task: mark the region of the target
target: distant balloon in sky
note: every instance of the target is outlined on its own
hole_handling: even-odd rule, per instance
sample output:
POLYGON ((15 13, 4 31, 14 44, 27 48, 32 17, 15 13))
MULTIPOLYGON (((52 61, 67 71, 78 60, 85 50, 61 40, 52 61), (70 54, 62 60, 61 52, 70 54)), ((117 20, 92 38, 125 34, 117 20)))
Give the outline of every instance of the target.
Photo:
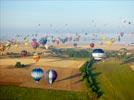
POLYGON ((88 33, 85 33, 86 36, 88 33))
POLYGON ((46 71, 46 80, 47 80, 49 84, 51 84, 56 80, 57 76, 57 72, 55 70, 49 69, 51 70, 46 71))
POLYGON ((90 47, 93 48, 94 47, 94 43, 90 43, 90 47))
POLYGON ((77 43, 74 43, 73 46, 76 47, 77 47, 77 43))
POLYGON ((128 23, 129 24, 131 24, 130 20, 128 23))
POLYGON ((119 43, 121 39, 119 35, 118 37, 118 41, 119 43))
POLYGON ((26 50, 22 50, 21 53, 21 57, 26 57, 28 53, 26 50))
POLYGON ((39 61, 40 57, 38 53, 34 53, 33 58, 34 61, 37 62, 39 61))
POLYGON ((107 37, 106 36, 102 36, 101 38, 103 41, 107 40, 107 37))
POLYGON ((42 37, 39 42, 40 42, 40 44, 44 45, 42 46, 46 45, 47 41, 48 41, 46 37, 42 37))
POLYGON ((32 44, 31 42, 31 46, 35 49, 37 49, 39 46, 39 44, 36 39, 33 39, 32 44))
POLYGON ((124 32, 120 32, 120 36, 123 37, 124 36, 124 32))
POLYGON ((112 46, 113 42, 110 40, 109 39, 106 43, 109 45, 107 46, 112 46))
POLYGON ((34 68, 31 73, 31 75, 36 82, 37 84, 39 82, 43 75, 43 70, 40 68, 34 68))
POLYGON ((104 56, 105 54, 103 49, 94 49, 92 53, 93 58, 96 60, 101 60, 104 56))

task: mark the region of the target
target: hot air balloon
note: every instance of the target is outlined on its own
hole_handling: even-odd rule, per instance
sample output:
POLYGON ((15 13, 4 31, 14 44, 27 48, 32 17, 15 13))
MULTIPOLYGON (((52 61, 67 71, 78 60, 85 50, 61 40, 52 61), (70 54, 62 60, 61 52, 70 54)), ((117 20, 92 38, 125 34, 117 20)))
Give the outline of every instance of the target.
POLYGON ((39 42, 40 42, 40 44, 44 45, 42 46, 46 45, 47 41, 48 41, 46 37, 44 38, 45 37, 41 38, 39 42))
POLYGON ((107 37, 106 36, 102 36, 101 38, 103 41, 107 40, 107 37))
POLYGON ((120 35, 122 38, 124 36, 124 32, 121 32, 120 35))
POLYGON ((57 72, 55 70, 49 69, 51 70, 46 71, 46 80, 47 80, 49 84, 51 84, 56 80, 57 76, 57 72))
POLYGON ((121 39, 119 35, 118 38, 119 43, 121 39))
POLYGON ((27 46, 29 45, 29 40, 30 39, 26 38, 24 40, 24 45, 27 46))
POLYGON ((48 49, 48 45, 46 43, 45 47, 46 51, 48 49))
POLYGON ((94 47, 94 43, 90 43, 90 47, 93 48, 94 47))
POLYGON ((28 53, 27 52, 26 50, 22 50, 21 53, 21 57, 26 57, 28 53))
POLYGON ((93 58, 96 60, 101 60, 104 56, 105 55, 103 50, 101 49, 94 49, 92 53, 93 58))
POLYGON ((76 47, 77 47, 77 43, 74 43, 73 46, 76 47))
POLYGON ((31 44, 34 49, 37 49, 39 46, 39 44, 36 39, 33 39, 32 43, 31 44))
POLYGON ((24 45, 27 46, 30 44, 28 42, 24 42, 24 45))
POLYGON ((40 57, 38 54, 39 53, 34 53, 33 58, 34 61, 37 62, 39 61, 40 57))
POLYGON ((17 44, 13 45, 17 48, 19 47, 19 44, 17 44))
POLYGON ((31 73, 31 75, 36 82, 37 84, 39 82, 43 75, 43 70, 40 68, 34 68, 31 73))
POLYGON ((108 42, 107 40, 107 44, 110 46, 112 46, 113 42, 109 40, 108 42))

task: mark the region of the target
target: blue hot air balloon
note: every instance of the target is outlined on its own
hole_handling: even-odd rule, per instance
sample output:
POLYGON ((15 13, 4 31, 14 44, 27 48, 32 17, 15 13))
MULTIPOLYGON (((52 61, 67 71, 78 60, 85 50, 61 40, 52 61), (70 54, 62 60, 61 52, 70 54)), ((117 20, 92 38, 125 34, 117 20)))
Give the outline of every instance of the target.
POLYGON ((31 75, 36 82, 37 84, 39 82, 43 75, 43 70, 40 68, 34 68, 31 73, 31 75))
POLYGON ((47 80, 49 84, 51 84, 56 80, 57 76, 57 72, 55 70, 49 69, 51 70, 46 71, 46 80, 47 80))
POLYGON ((94 49, 92 53, 93 58, 96 60, 101 60, 104 56, 105 55, 104 50, 100 49, 94 49))
POLYGON ((42 46, 46 45, 47 41, 47 38, 43 38, 45 37, 41 38, 39 42, 40 42, 40 44, 44 45, 42 46))

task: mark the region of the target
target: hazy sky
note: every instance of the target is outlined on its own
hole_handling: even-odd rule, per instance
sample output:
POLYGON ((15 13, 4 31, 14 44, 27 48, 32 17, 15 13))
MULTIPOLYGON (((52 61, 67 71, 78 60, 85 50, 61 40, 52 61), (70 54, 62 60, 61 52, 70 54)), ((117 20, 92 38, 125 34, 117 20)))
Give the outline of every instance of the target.
POLYGON ((33 32, 57 32, 55 31, 62 32, 87 32, 100 32, 98 31, 104 32, 102 31, 110 32, 123 31, 130 32, 134 32, 134 1, 132 0, 107 0, 109 1, 103 0, 75 0, 71 1, 71 0, 67 1, 61 0, 56 0, 58 1, 52 0, 48 1, 42 0, 0 0, 0 30, 1 30, 0 34, 16 33, 33 32), (127 21, 131 21, 133 23, 130 25, 126 23, 123 23, 124 19, 127 21))

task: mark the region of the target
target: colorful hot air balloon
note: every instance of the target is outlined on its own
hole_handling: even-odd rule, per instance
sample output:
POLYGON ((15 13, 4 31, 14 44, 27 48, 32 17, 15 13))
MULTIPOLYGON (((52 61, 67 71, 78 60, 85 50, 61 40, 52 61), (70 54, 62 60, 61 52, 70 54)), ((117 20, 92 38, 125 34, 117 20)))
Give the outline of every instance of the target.
POLYGON ((39 42, 40 42, 40 44, 44 45, 42 46, 46 45, 47 41, 48 41, 46 37, 44 38, 45 37, 41 38, 39 42))
POLYGON ((92 53, 93 58, 96 60, 101 60, 104 56, 105 55, 103 50, 101 49, 94 49, 92 53))
POLYGON ((22 50, 21 53, 21 57, 26 57, 28 53, 27 52, 26 50, 22 50))
POLYGON ((37 62, 39 61, 40 57, 38 54, 39 53, 34 53, 33 58, 34 61, 37 62))
POLYGON ((33 39, 32 43, 31 44, 34 49, 37 49, 39 46, 39 44, 36 39, 33 39))
POLYGON ((94 43, 90 43, 90 47, 93 48, 94 47, 94 43))
POLYGON ((56 80, 57 76, 57 72, 55 70, 49 69, 51 70, 46 71, 46 80, 47 80, 49 84, 51 84, 56 80))
POLYGON ((40 68, 34 68, 31 73, 31 75, 36 82, 37 84, 39 82, 43 75, 43 70, 40 68))

